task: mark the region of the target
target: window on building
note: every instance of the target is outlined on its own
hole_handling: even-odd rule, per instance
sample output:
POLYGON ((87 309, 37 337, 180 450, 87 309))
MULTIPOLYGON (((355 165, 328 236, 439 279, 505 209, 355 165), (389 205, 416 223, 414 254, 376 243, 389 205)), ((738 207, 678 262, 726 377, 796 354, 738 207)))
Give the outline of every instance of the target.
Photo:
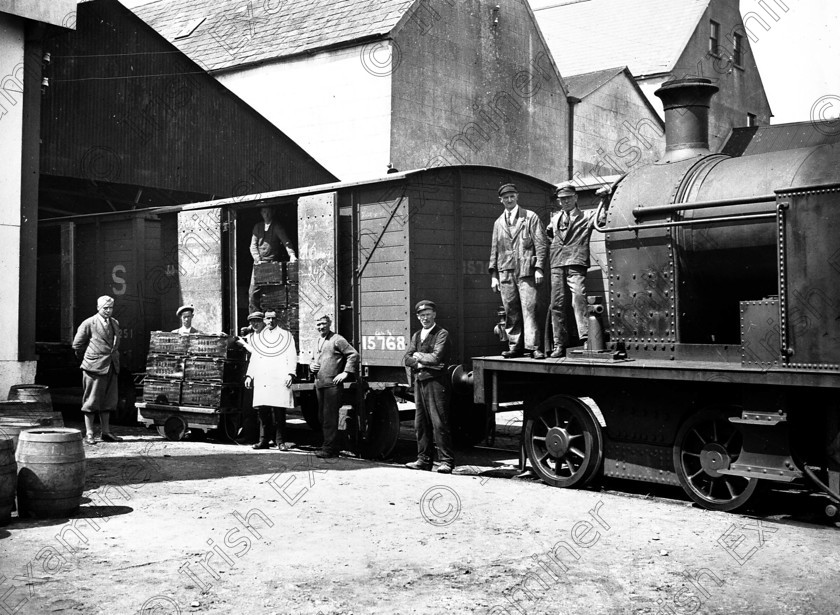
POLYGON ((743 38, 739 33, 734 33, 733 38, 733 61, 734 65, 740 67, 742 66, 743 52, 743 38))
POLYGON ((747 113, 747 125, 748 127, 752 127, 757 126, 756 117, 756 115, 752 113, 747 113))
POLYGON ((716 22, 710 19, 710 28, 709 49, 709 53, 715 56, 719 56, 719 37, 720 25, 716 22))

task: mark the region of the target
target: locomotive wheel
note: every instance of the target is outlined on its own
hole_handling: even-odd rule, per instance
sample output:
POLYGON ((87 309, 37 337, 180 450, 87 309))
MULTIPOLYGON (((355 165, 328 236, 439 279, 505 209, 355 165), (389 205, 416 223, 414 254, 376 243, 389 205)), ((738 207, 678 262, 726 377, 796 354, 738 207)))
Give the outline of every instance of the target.
POLYGON ((587 405, 578 399, 564 395, 554 395, 537 405, 533 412, 534 418, 527 420, 525 428, 525 448, 532 467, 544 482, 555 487, 582 487, 592 480, 599 469, 603 458, 603 437, 599 423, 587 405))
POLYGON ((673 462, 680 484, 689 497, 704 508, 719 511, 732 511, 744 505, 754 494, 759 481, 738 476, 720 474, 719 470, 728 469, 741 452, 742 437, 736 426, 728 421, 729 417, 741 414, 736 408, 709 408, 693 415, 684 421, 677 434, 673 450, 673 462))
POLYGON ((388 457, 396 446, 399 434, 400 421, 397 403, 391 390, 383 390, 381 391, 369 391, 365 394, 364 401, 367 414, 367 423, 364 431, 359 430, 358 437, 358 451, 361 457, 369 459, 382 459, 388 457))

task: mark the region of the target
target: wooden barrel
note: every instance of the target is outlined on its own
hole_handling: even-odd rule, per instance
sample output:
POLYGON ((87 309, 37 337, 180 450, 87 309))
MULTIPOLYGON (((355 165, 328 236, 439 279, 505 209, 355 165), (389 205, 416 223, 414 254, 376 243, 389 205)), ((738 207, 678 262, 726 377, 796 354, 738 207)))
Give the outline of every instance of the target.
POLYGON ((37 429, 43 427, 39 423, 23 418, 17 421, 0 421, 0 440, 9 440, 12 444, 12 450, 15 452, 19 438, 19 434, 23 431, 31 429, 37 429))
POLYGON ((53 410, 52 399, 49 391, 49 387, 44 385, 13 385, 10 389, 8 397, 8 401, 29 401, 37 403, 28 414, 33 417, 37 417, 43 424, 55 427, 65 427, 61 413, 53 410))
POLYGON ((18 471, 17 492, 19 515, 40 518, 54 518, 73 516, 78 510, 84 487, 86 464, 81 432, 77 429, 63 428, 37 428, 21 432, 16 452, 18 471))
POLYGON ((15 498, 17 475, 17 468, 14 454, 14 450, 10 439, 3 439, 0 435, 0 526, 7 524, 10 520, 15 498))

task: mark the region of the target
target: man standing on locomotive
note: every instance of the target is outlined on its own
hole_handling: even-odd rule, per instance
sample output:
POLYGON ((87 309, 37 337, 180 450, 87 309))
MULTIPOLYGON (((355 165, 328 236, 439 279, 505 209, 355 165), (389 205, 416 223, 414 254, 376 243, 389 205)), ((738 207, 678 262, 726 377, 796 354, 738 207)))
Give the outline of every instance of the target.
POLYGON ((338 456, 340 447, 338 440, 339 409, 343 387, 342 383, 352 374, 356 373, 359 354, 343 336, 331 331, 331 318, 325 315, 317 319, 316 326, 320 336, 313 353, 313 360, 309 367, 316 376, 315 387, 318 402, 319 416, 323 431, 323 448, 315 454, 320 458, 332 458, 338 456))
MULTIPOLYGON (((297 260, 296 254, 285 230, 279 223, 273 220, 274 213, 271 207, 264 206, 259 210, 264 222, 259 222, 253 227, 250 251, 255 265, 264 262, 279 262, 288 258, 289 263, 297 260)), ((258 298, 259 289, 256 285, 253 268, 249 289, 249 312, 259 311, 258 298)))
POLYGON ((276 312, 270 311, 265 313, 266 328, 250 337, 251 355, 245 380, 245 387, 254 390, 253 406, 257 409, 260 425, 260 439, 253 449, 269 449, 271 424, 274 424, 276 445, 279 450, 286 451, 294 447, 294 443, 285 443, 286 420, 286 409, 294 407, 294 397, 291 387, 297 368, 297 352, 294 339, 291 333, 278 326, 276 312))
POLYGON ((450 358, 451 348, 448 331, 435 324, 436 314, 436 303, 424 299, 416 305, 415 310, 422 327, 412 335, 403 363, 410 369, 414 381, 415 413, 415 428, 418 445, 418 456, 416 461, 407 463, 406 468, 431 471, 436 446, 439 465, 436 472, 451 474, 455 465, 450 426, 449 394, 447 364, 450 358))
POLYGON ((500 292, 505 312, 505 329, 509 344, 509 350, 503 352, 502 357, 509 358, 531 355, 534 359, 545 359, 542 349, 542 331, 538 316, 538 286, 542 284, 547 257, 547 239, 543 225, 536 213, 518 206, 518 191, 514 184, 509 183, 499 187, 498 195, 506 211, 494 222, 489 269, 492 277, 491 286, 494 292, 500 292))
POLYGON ((85 444, 95 445, 94 432, 94 411, 99 413, 101 428, 101 439, 106 442, 118 442, 123 440, 110 432, 109 423, 110 413, 116 410, 118 402, 118 375, 120 367, 119 344, 121 335, 118 321, 111 317, 114 306, 114 299, 108 295, 97 298, 97 314, 83 321, 80 325, 71 346, 80 362, 83 378, 83 401, 81 409, 84 416, 86 431, 85 444))
MULTIPOLYGON (((585 344, 588 338, 588 324, 585 279, 590 262, 590 240, 592 231, 596 223, 596 210, 583 213, 577 205, 578 199, 574 185, 566 181, 555 189, 553 199, 559 201, 560 210, 552 214, 547 231, 551 239, 550 252, 551 282, 551 311, 554 345, 550 357, 557 358, 564 356, 568 337, 566 318, 566 294, 570 291, 579 340, 585 344)), ((596 191, 603 199, 611 192, 608 186, 596 191)), ((604 224, 606 217, 606 209, 603 209, 597 224, 604 224)))

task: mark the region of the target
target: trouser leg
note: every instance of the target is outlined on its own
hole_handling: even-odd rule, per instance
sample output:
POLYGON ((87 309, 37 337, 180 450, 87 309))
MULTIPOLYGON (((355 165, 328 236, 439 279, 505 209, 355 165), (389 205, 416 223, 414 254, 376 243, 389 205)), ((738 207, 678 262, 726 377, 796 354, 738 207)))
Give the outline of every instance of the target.
POLYGON ((534 277, 529 276, 518 280, 518 287, 522 313, 523 317, 524 345, 525 349, 530 350, 542 348, 541 329, 538 316, 539 306, 539 298, 536 283, 534 277))
POLYGON ((577 327, 579 338, 583 339, 588 336, 588 328, 587 305, 585 286, 585 282, 586 268, 579 266, 568 266, 567 282, 571 291, 572 301, 577 327))
POLYGON ((551 270, 551 310, 553 334, 554 343, 555 347, 565 347, 568 342, 568 338, 565 313, 566 307, 566 268, 555 268, 551 270))
POLYGON ((424 396, 427 412, 432 424, 437 452, 438 462, 447 463, 454 466, 454 454, 450 426, 449 392, 442 380, 432 379, 424 382, 424 396))
POLYGON ((503 271, 499 273, 501 298, 505 311, 505 329, 508 339, 510 350, 520 350, 523 346, 522 342, 523 318, 518 286, 516 282, 515 277, 511 271, 503 271))
POLYGON ((273 407, 272 410, 275 432, 275 443, 278 445, 286 441, 286 408, 277 407, 273 407))
POLYGON ((272 424, 273 420, 271 407, 267 406, 258 406, 256 408, 258 415, 260 426, 260 444, 268 444, 271 438, 273 425, 272 424))
POLYGON ((434 452, 433 435, 433 428, 426 403, 425 392, 425 381, 415 380, 415 430, 417 439, 418 451, 417 460, 426 463, 432 463, 434 452))
POLYGON ((339 404, 342 387, 336 387, 316 388, 319 406, 319 418, 322 426, 324 442, 322 447, 325 452, 334 453, 338 453, 340 448, 338 440, 338 432, 339 404))
POLYGON ((254 271, 252 266, 251 276, 248 293, 249 299, 249 314, 259 310, 259 290, 255 283, 255 276, 254 271))

